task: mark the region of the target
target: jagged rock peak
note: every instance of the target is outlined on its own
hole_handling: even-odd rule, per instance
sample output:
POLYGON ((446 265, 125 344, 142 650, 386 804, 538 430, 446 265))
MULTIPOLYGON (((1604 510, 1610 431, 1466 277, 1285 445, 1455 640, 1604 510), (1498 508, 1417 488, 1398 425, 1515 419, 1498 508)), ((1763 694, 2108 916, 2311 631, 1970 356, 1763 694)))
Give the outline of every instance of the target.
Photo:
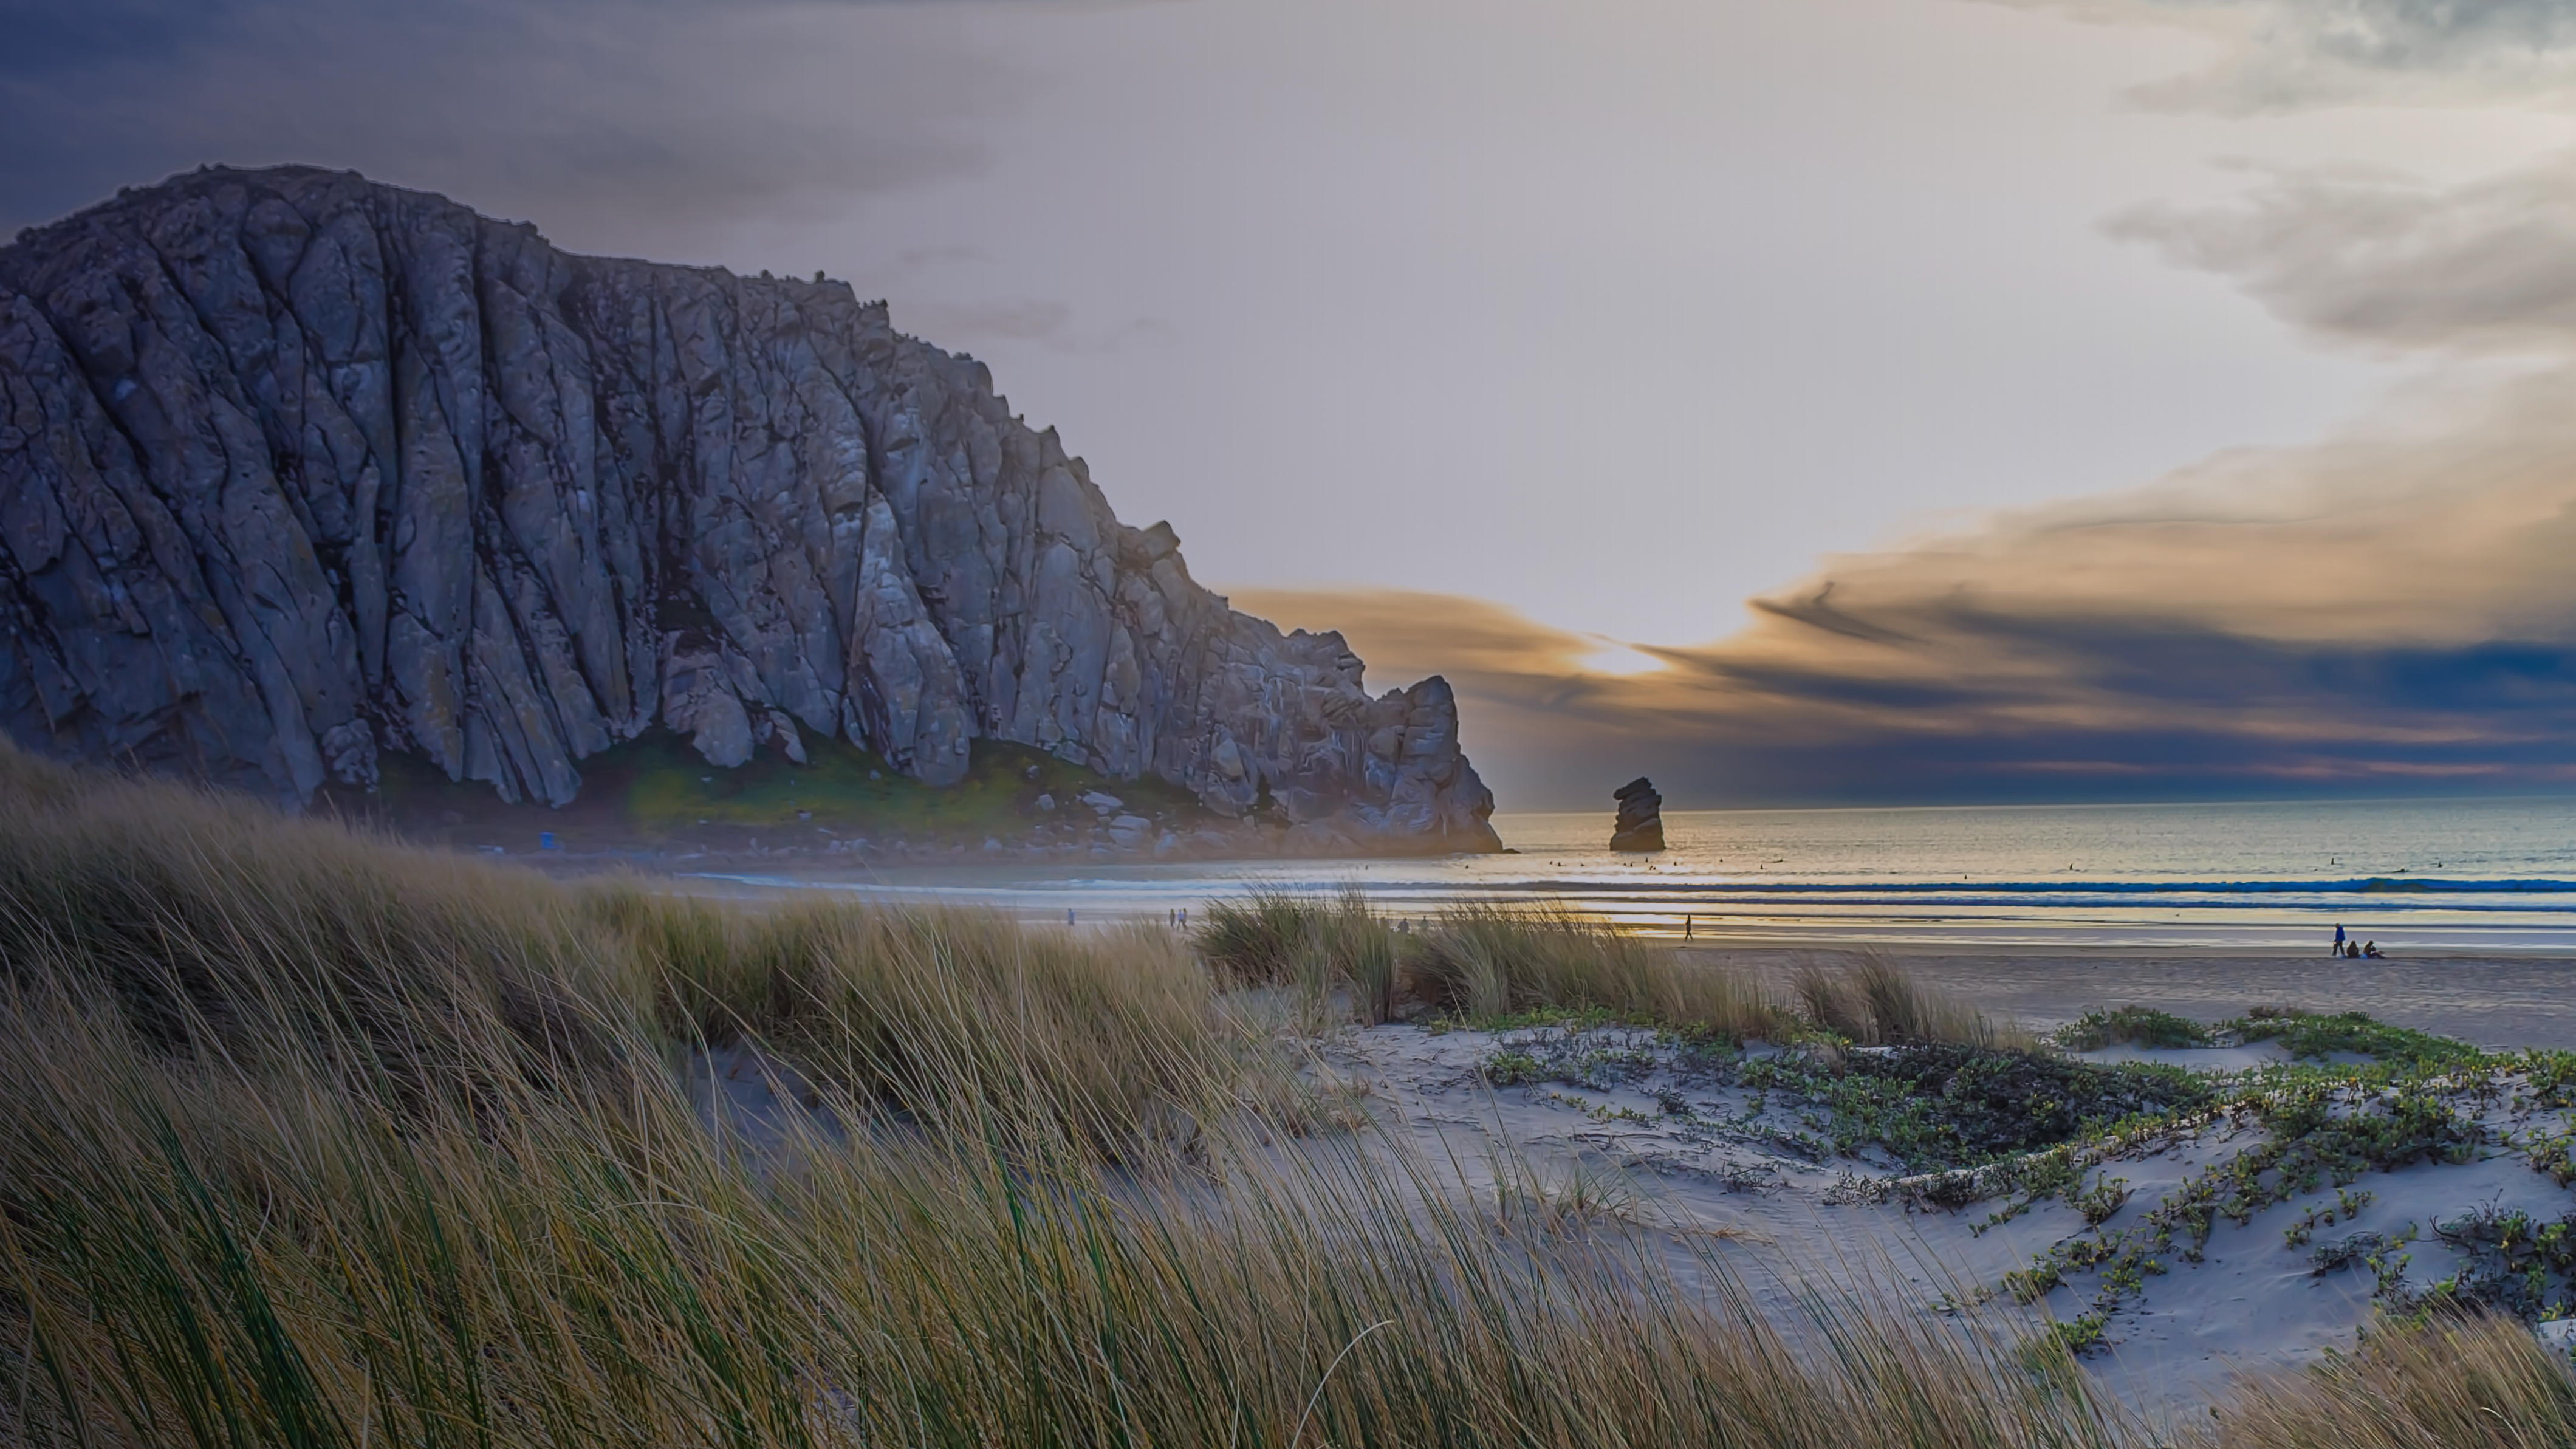
POLYGON ((1229 815, 1275 803, 1308 844, 1491 850, 1491 797, 1460 750, 1454 697, 1439 677, 1373 698, 1339 634, 1282 633, 1192 582, 1171 527, 1121 525, 1078 457, 1010 413, 984 365, 903 335, 842 285, 566 254, 523 225, 341 171, 207 168, 22 234, 0 257, 0 722, 20 741, 51 754, 181 771, 303 802, 327 780, 371 782, 380 751, 405 751, 510 798, 565 803, 581 788, 580 760, 662 723, 726 766, 765 744, 801 760, 808 735, 843 736, 931 783, 959 779, 977 737, 1036 745, 1115 777, 1161 776, 1229 815))
POLYGON ((1618 807, 1610 849, 1623 852, 1653 852, 1666 849, 1660 813, 1662 798, 1646 777, 1639 777, 1613 792, 1618 807))

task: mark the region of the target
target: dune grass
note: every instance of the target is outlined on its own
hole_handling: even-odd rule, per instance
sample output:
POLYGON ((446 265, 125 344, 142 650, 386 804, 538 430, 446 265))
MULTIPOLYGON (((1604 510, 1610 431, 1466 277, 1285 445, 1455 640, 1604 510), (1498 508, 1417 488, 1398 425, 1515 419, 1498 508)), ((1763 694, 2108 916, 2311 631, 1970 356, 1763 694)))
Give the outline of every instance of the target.
POLYGON ((1395 1010, 1398 989, 1396 936, 1387 922, 1376 915, 1356 888, 1348 888, 1334 897, 1321 898, 1258 890, 1241 899, 1211 901, 1200 913, 1205 924, 1195 933, 1195 944, 1203 958, 1227 985, 1295 988, 1311 1023, 1318 1021, 1336 991, 1345 992, 1351 1015, 1363 1025, 1384 1024, 1395 1010))
POLYGON ((660 1107, 644 1132, 554 1112, 515 1112, 500 1129, 395 1124, 318 1099, 287 1122, 215 1087, 144 1103, 71 1100, 70 1085, 12 1073, 21 1113, 39 1113, 44 1164, 14 1178, 7 1255, 25 1307, 14 1328, 15 1429, 28 1440, 155 1443, 752 1444, 2109 1444, 2107 1416, 2013 1368, 1992 1346, 1923 1321, 1853 1327, 1821 1347, 1795 1348, 1764 1326, 1655 1290, 1657 1267, 1613 1233, 1519 1240, 1351 1155, 1323 1154, 1293 1183, 1234 1173, 1224 1219, 1158 1195, 1113 1194, 1075 1158, 993 1159, 970 1140, 802 1159, 798 1172, 762 1179, 660 1107))
POLYGON ((2027 1049, 2036 1044, 2030 1036, 2007 1023, 1995 1023, 1965 1002, 1924 986, 1901 967, 1876 954, 1865 954, 1835 965, 1810 961, 1797 968, 1793 986, 1809 1022, 1851 1043, 1864 1046, 1941 1044, 2027 1049))
POLYGON ((1389 1019, 1399 999, 1417 1001, 1462 1020, 1490 1022, 1540 1010, 1600 1011, 1738 1039, 1783 1033, 1796 1027, 1747 973, 1686 962, 1677 954, 1561 908, 1468 903, 1445 908, 1419 931, 1395 933, 1354 889, 1331 898, 1267 892, 1207 905, 1197 946, 1213 966, 1233 981, 1300 985, 1312 993, 1348 987, 1357 1019, 1373 1024, 1389 1019))
POLYGON ((823 906, 735 910, 614 881, 582 889, 165 785, 83 780, 10 751, 0 766, 0 975, 14 986, 50 985, 114 1009, 143 1042, 254 1068, 271 1053, 317 1050, 339 1068, 397 1091, 484 1091, 527 1082, 632 1093, 637 1073, 661 1077, 670 1047, 756 1037, 793 1055, 802 1068, 913 1112, 970 1110, 1013 1119, 1039 1102, 1102 1141, 1125 1130, 1149 1103, 1206 1077, 1229 1052, 1210 981, 1165 934, 1140 930, 1097 936, 1023 930, 991 913, 823 906))
POLYGON ((2248 1382, 2216 1412, 2219 1441, 2227 1449, 2508 1449, 2576 1443, 2576 1377, 2565 1354, 2544 1349, 2521 1325, 2503 1317, 2443 1317, 2407 1331, 2374 1333, 2352 1354, 2331 1358, 2308 1372, 2266 1375, 2248 1382))
MULTIPOLYGON (((0 754, 0 1442, 74 1445, 1366 1445, 2119 1446, 2153 1437, 2092 1397, 2065 1354, 1980 1321, 1840 1310, 1787 1326, 1754 1306, 1704 1244, 1623 1221, 1503 1212, 1366 1131, 1317 1137, 1263 1104, 1264 1045, 1244 1037, 1215 978, 1160 932, 1076 936, 977 914, 755 909, 671 899, 627 885, 578 890, 165 786, 80 777, 0 754), (716 1042, 744 1044, 807 1082, 811 1103, 756 1147, 692 1092, 693 1062, 716 1042)), ((2232 1424, 2337 1422, 2298 1384, 2240 1401, 2232 1424)), ((2544 1428, 2574 1423, 2544 1372, 2516 1378, 2544 1428)))
POLYGON ((1267 890, 1206 905, 1196 946, 1212 966, 1233 983, 1297 986, 1315 999, 1349 986, 1356 1017, 1368 1024, 1386 1021, 1399 998, 1415 999, 1459 1020, 1491 1024, 1535 1013, 1595 1011, 1731 1040, 1786 1040, 1818 1031, 1863 1046, 1947 1044, 2029 1050, 2037 1044, 2029 1034, 1925 985, 1882 956, 1802 964, 1792 980, 1792 1000, 1781 1001, 1750 971, 1693 958, 1559 906, 1468 902, 1444 908, 1419 932, 1393 933, 1354 888, 1328 898, 1267 890))
POLYGON ((2110 1443, 2102 1411, 2000 1367, 2017 1361, 1988 1339, 1911 1319, 1795 1347, 1739 1301, 1681 1290, 1637 1236, 1520 1229, 1358 1137, 1283 1156, 1239 1130, 1243 1065, 1206 975, 1153 933, 1077 939, 976 915, 733 909, 613 888, 577 891, 160 786, 84 780, 15 757, 5 761, 7 986, 0 996, 0 1366, 7 1437, 31 1442, 251 1444, 1396 1443, 2110 1443), (676 1061, 707 1040, 754 1041, 817 1084, 785 1147, 749 1154, 689 1100, 676 1061))

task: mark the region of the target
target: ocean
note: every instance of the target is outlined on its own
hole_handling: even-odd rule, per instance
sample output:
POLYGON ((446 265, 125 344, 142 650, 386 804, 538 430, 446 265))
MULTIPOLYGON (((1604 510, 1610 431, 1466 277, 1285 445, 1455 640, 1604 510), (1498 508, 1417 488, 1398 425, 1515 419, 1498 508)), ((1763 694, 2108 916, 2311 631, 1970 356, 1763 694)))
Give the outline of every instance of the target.
POLYGON ((1557 903, 1650 934, 1748 942, 1827 940, 1965 946, 2123 945, 2180 949, 2313 950, 2322 955, 2336 925, 2393 953, 2576 952, 2576 798, 2532 799, 1667 812, 1668 850, 1651 856, 1609 852, 1610 813, 1496 815, 1494 825, 1514 854, 1426 859, 958 867, 846 875, 810 873, 713 877, 752 885, 990 903, 1039 919, 1075 911, 1078 922, 1150 917, 1257 889, 1328 891, 1354 886, 1390 915, 1424 916, 1457 899, 1557 903))

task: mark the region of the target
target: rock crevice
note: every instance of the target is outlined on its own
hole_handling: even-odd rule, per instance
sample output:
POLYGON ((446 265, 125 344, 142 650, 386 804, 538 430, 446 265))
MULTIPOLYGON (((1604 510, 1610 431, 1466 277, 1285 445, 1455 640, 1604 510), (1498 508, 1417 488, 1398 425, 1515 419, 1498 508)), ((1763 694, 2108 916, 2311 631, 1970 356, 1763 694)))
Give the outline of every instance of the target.
POLYGON ((934 784, 960 779, 978 737, 1035 745, 1117 778, 1159 775, 1230 816, 1273 802, 1310 845, 1491 850, 1490 797, 1459 747, 1455 698, 1440 678, 1372 697, 1339 634, 1282 633, 1191 581, 1171 528, 1121 525, 1080 459, 1012 414, 982 364, 905 336, 845 286, 563 254, 529 228, 341 172, 289 168, 182 175, 0 247, 0 720, 16 739, 52 754, 177 770, 301 803, 329 780, 371 783, 379 751, 405 751, 512 799, 563 804, 581 789, 580 761, 662 722, 720 766, 837 735, 934 784))

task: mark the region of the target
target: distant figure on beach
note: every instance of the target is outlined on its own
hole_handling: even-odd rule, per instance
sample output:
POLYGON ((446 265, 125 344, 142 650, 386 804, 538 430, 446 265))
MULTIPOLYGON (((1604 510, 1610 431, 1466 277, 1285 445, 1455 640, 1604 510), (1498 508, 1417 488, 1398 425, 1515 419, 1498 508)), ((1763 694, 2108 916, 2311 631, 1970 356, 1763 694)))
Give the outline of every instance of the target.
POLYGON ((2347 943, 2343 950, 2343 954, 2346 959, 2359 959, 2363 956, 2360 946, 2356 943, 2347 943))
POLYGON ((2332 948, 2329 955, 2340 957, 2344 955, 2347 942, 2347 935, 2344 926, 2338 922, 2335 928, 2332 948))
POLYGON ((1685 940, 1692 939, 1695 923, 1695 917, 1685 916, 1685 940))
POLYGON ((2385 959, 2381 951, 2376 945, 2375 940, 2364 944, 2362 951, 2363 956, 2368 959, 2385 959))

